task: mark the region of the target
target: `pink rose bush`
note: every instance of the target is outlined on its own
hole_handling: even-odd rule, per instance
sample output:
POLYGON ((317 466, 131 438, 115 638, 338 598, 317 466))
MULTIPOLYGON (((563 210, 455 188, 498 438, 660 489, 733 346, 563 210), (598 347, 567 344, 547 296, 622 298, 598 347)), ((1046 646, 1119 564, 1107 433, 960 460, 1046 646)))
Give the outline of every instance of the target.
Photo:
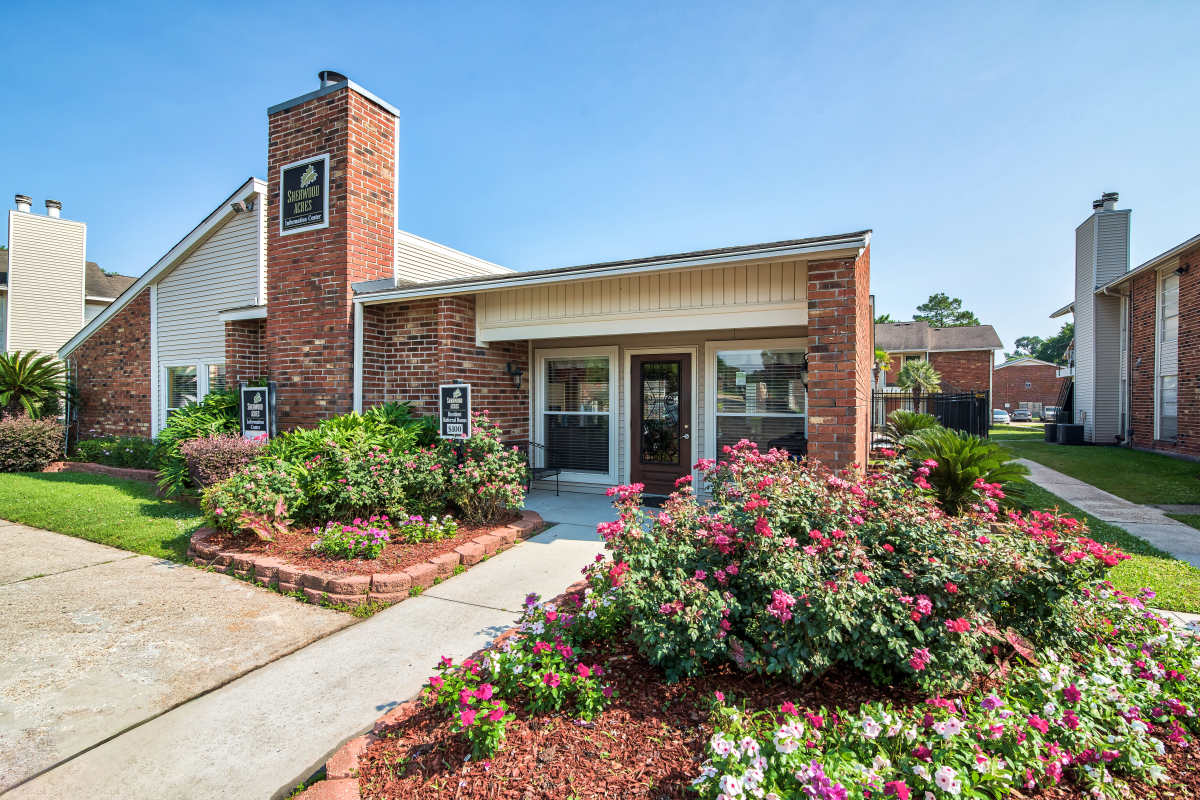
POLYGON ((630 616, 630 633, 644 656, 674 680, 726 662, 752 672, 783 675, 797 682, 837 666, 854 666, 882 683, 908 679, 930 689, 958 685, 985 670, 992 652, 1008 651, 1013 632, 1034 643, 1061 646, 1082 641, 1071 602, 1123 554, 1088 539, 1078 522, 1049 514, 1013 515, 1002 521, 985 506, 961 516, 947 516, 922 484, 930 464, 919 464, 915 474, 903 458, 860 478, 798 463, 779 450, 764 453, 746 441, 726 449, 723 462, 700 464, 712 501, 701 502, 686 481, 652 517, 640 509, 639 486, 613 489, 618 520, 598 526, 621 576, 620 599, 630 616))
POLYGON ((1200 645, 1193 635, 1174 628, 1144 607, 1143 601, 1102 587, 1080 593, 1077 618, 1093 638, 1090 644, 1067 658, 1048 648, 1038 653, 1038 663, 1021 663, 1008 674, 1002 688, 977 691, 954 698, 932 696, 920 705, 900 709, 885 703, 869 703, 852 712, 832 708, 799 719, 794 705, 786 702, 777 710, 749 713, 722 701, 714 703, 712 719, 715 731, 707 746, 707 757, 693 783, 703 800, 742 798, 995 797, 1052 789, 1068 779, 1099 797, 1130 797, 1127 777, 1153 784, 1162 781, 1165 773, 1157 761, 1169 747, 1188 747, 1200 731, 1200 687, 1195 674, 1200 665, 1200 645))
POLYGON ((491 522, 519 509, 524 505, 525 453, 518 448, 504 446, 500 441, 500 428, 489 420, 486 410, 472 415, 472 436, 463 444, 463 462, 450 469, 448 479, 449 488, 464 520, 473 523, 491 522))

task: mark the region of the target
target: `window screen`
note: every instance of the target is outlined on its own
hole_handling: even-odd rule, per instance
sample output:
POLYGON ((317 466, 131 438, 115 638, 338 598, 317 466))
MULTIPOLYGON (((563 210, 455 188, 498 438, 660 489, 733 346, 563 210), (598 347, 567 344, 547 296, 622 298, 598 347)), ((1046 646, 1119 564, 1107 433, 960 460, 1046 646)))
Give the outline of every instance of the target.
POLYGON ((225 365, 221 364, 212 364, 208 366, 208 392, 226 391, 226 372, 225 365))
POLYGON ((718 457, 723 446, 736 444, 742 438, 756 442, 763 449, 774 447, 788 450, 797 455, 803 452, 806 436, 807 409, 806 404, 806 354, 799 350, 728 350, 718 352, 714 404, 716 415, 716 439, 718 457))
POLYGON ((167 367, 166 376, 167 407, 168 413, 190 403, 195 403, 198 399, 197 368, 193 366, 180 366, 176 367, 167 367))
POLYGON ((570 471, 606 473, 610 472, 609 451, 611 420, 610 397, 611 365, 608 356, 545 359, 544 366, 543 404, 546 466, 570 471))

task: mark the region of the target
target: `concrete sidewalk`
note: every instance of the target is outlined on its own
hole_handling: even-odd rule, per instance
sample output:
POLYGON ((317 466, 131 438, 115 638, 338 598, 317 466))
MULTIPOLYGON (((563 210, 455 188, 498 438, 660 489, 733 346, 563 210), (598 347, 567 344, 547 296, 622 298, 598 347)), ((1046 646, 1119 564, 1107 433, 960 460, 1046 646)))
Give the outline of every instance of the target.
POLYGON ((370 728, 379 715, 418 692, 442 654, 459 659, 482 647, 513 623, 528 591, 549 596, 561 592, 603 548, 594 526, 607 506, 606 498, 584 495, 555 497, 537 492, 528 504, 549 520, 571 518, 452 579, 356 625, 344 629, 132 729, 11 791, 5 798, 56 798, 76 796, 202 800, 206 798, 280 798, 317 769, 342 742, 370 728))
POLYGON ((1030 469, 1030 480, 1066 501, 1101 520, 1124 529, 1133 535, 1145 540, 1178 559, 1200 567, 1200 531, 1166 516, 1162 510, 1151 506, 1136 504, 1030 460, 1021 458, 1019 462, 1030 469))

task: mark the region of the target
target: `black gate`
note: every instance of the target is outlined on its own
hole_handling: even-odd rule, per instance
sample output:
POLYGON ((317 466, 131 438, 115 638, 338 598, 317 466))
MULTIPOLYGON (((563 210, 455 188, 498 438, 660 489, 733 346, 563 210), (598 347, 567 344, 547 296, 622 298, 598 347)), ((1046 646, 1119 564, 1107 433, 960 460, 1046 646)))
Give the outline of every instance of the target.
POLYGON ((910 392, 877 392, 872 393, 872 432, 879 432, 886 424, 888 415, 896 410, 917 411, 935 416, 943 427, 963 431, 987 439, 992 419, 990 404, 990 392, 975 392, 941 393, 922 396, 916 405, 910 392))

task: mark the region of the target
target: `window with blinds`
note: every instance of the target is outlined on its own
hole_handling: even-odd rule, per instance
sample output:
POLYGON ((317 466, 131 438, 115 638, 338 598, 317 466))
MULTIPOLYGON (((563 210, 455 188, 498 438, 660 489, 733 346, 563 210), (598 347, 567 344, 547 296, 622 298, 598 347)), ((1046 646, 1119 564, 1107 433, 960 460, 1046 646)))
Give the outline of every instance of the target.
POLYGON ((1158 355, 1157 364, 1159 373, 1156 387, 1158 394, 1158 440, 1175 440, 1178 434, 1178 338, 1179 316, 1179 276, 1173 273, 1161 276, 1160 283, 1158 355))
POLYGON ((733 445, 743 438, 756 442, 763 449, 774 447, 788 450, 798 455, 804 451, 807 419, 806 374, 806 353, 802 350, 747 349, 718 351, 716 358, 716 378, 713 398, 716 427, 715 435, 718 457, 725 445, 733 445))
POLYGON ((197 402, 199 398, 199 391, 196 366, 173 366, 166 368, 166 408, 168 416, 174 411, 188 404, 197 402))
POLYGON ((612 423, 610 406, 612 371, 611 359, 606 356, 547 358, 544 363, 543 405, 546 466, 566 471, 581 472, 609 473, 610 436, 612 423))

